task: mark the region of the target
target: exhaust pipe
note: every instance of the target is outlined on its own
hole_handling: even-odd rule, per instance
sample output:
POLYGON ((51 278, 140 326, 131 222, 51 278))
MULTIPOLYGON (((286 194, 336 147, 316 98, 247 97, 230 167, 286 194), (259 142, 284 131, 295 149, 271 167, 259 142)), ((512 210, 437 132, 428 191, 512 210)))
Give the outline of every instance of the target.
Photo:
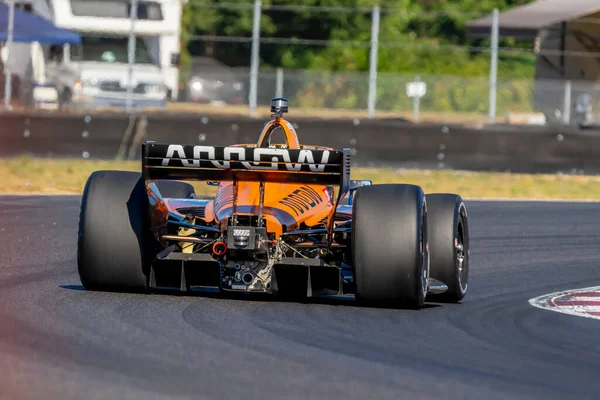
POLYGON ((254 280, 254 276, 250 273, 245 273, 242 277, 242 281, 246 284, 250 284, 254 280))
POLYGON ((212 248, 214 254, 218 256, 223 256, 227 251, 227 247, 226 243, 222 242, 218 242, 214 244, 212 248))

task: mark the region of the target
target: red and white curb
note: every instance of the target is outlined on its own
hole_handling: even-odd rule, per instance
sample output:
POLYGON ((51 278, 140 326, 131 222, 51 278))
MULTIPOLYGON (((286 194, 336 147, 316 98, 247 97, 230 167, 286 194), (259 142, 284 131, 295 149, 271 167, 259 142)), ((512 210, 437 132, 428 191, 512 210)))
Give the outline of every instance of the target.
POLYGON ((529 303, 533 306, 542 309, 587 318, 600 319, 600 286, 585 288, 575 289, 543 295, 529 300, 529 303))

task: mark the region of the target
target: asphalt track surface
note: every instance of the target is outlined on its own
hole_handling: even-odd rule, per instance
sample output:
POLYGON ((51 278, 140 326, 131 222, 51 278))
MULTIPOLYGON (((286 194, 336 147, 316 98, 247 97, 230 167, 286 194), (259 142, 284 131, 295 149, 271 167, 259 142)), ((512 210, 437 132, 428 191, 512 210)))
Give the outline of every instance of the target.
POLYGON ((329 301, 304 304, 257 300, 222 299, 214 296, 136 295, 82 291, 76 268, 76 230, 79 199, 72 197, 0 197, 0 264, 0 399, 153 399, 176 398, 213 399, 305 399, 309 398, 350 399, 426 398, 439 399, 556 399, 597 398, 600 391, 600 321, 536 309, 527 303, 529 298, 556 291, 600 285, 600 204, 468 202, 472 243, 470 291, 462 304, 436 305, 417 311, 359 307, 349 301, 329 301))

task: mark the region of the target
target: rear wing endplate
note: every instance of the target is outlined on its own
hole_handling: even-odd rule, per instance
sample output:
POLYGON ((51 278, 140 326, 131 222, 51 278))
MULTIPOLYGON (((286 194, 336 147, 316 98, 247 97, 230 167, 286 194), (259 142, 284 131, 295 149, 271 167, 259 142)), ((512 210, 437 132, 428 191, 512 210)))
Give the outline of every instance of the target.
POLYGON ((142 172, 146 181, 164 179, 200 181, 236 181, 293 183, 340 186, 340 194, 347 192, 349 187, 350 167, 350 149, 339 150, 295 149, 203 146, 171 144, 160 144, 153 142, 145 142, 142 146, 142 172))

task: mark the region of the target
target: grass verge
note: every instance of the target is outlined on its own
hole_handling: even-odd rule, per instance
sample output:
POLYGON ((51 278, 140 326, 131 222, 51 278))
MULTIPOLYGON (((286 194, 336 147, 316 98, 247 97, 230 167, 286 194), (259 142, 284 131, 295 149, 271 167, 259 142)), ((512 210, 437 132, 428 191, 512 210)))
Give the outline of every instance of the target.
MULTIPOLYGON (((480 172, 419 170, 357 168, 352 170, 352 179, 371 179, 375 183, 406 183, 421 185, 426 193, 441 192, 459 193, 465 198, 502 198, 525 199, 532 198, 558 200, 600 200, 600 176, 556 175, 538 175, 480 172)), ((140 171, 140 163, 136 161, 109 161, 62 159, 50 159, 26 157, 0 159, 0 175, 2 179, 0 194, 81 194, 88 176, 95 170, 117 170, 140 171)), ((198 194, 213 194, 215 189, 202 182, 194 182, 198 194)))

